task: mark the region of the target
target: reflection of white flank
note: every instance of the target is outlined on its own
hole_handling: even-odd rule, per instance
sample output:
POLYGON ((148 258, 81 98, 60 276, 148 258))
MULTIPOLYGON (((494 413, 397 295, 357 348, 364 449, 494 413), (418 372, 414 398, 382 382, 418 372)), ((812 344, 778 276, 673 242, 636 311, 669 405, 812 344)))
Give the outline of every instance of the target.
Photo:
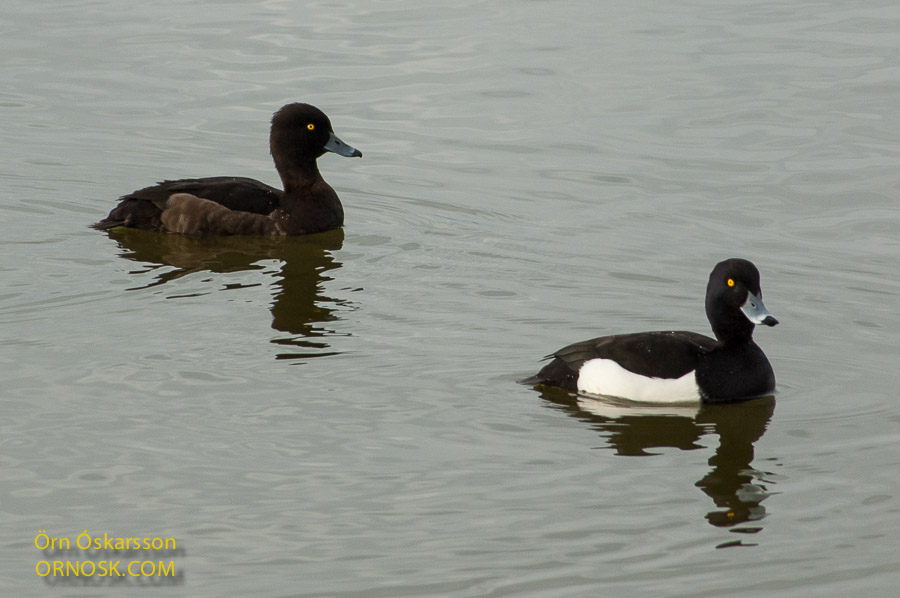
POLYGON ((674 403, 695 402, 700 400, 699 390, 692 370, 679 379, 654 378, 642 376, 626 370, 613 361, 605 359, 594 359, 586 362, 580 370, 577 384, 579 392, 612 397, 618 397, 638 402, 655 403, 674 403))
POLYGON ((633 401, 596 396, 580 395, 577 400, 578 407, 583 411, 591 414, 611 419, 616 419, 624 417, 649 416, 663 416, 684 417, 692 419, 696 417, 701 406, 699 402, 683 403, 640 403, 633 401))

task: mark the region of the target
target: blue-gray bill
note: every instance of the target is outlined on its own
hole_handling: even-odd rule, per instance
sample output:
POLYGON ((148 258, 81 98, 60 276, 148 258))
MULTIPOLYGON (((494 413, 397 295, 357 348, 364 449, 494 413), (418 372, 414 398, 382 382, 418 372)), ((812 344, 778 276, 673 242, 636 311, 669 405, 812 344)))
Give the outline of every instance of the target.
POLYGON ((330 132, 329 138, 324 147, 328 151, 333 152, 346 157, 362 157, 362 153, 358 150, 342 141, 332 132, 330 132))
POLYGON ((774 326, 778 324, 778 320, 767 310, 760 297, 748 291, 747 299, 741 307, 742 311, 745 315, 752 323, 770 326, 774 326))

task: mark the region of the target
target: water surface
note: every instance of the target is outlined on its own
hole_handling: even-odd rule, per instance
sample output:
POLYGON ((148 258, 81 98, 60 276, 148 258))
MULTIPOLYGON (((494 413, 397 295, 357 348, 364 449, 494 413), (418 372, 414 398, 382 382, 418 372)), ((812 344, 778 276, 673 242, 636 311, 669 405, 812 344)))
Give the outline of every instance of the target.
POLYGON ((119 588, 51 584, 35 573, 37 531, 73 539, 81 533, 175 538, 181 583, 152 593, 192 596, 517 596, 892 596, 900 578, 894 530, 900 526, 900 410, 896 396, 900 333, 897 95, 900 89, 900 8, 890 3, 723 3, 461 2, 437 7, 410 2, 212 3, 63 2, 48 6, 14 0, 4 9, 0 88, 1 360, 2 365, 0 589, 15 596, 146 595, 135 578, 119 588), (774 364, 779 386, 776 398, 734 406, 660 412, 537 391, 514 383, 540 368, 539 357, 573 341, 616 332, 674 328, 707 332, 702 299, 709 270, 719 260, 739 255, 759 265, 767 305, 782 323, 755 336, 774 364), (345 202, 345 230, 290 241, 194 240, 129 231, 107 235, 86 228, 107 213, 117 196, 162 178, 232 174, 278 183, 267 152, 268 119, 281 104, 302 99, 325 109, 341 137, 365 153, 359 162, 323 156, 319 166, 345 202))

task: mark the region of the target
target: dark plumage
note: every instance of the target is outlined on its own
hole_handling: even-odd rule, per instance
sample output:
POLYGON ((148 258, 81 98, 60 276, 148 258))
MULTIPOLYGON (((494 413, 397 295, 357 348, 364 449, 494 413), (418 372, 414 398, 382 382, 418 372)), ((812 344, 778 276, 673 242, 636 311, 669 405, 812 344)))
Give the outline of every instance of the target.
POLYGON ((294 103, 285 106, 273 115, 270 138, 270 150, 284 187, 283 191, 253 179, 238 177, 212 177, 193 179, 170 180, 123 195, 119 203, 106 218, 93 225, 96 229, 105 230, 120 226, 193 235, 294 235, 314 233, 342 227, 344 215, 342 205, 336 193, 324 180, 318 170, 316 159, 327 151, 350 157, 361 157, 361 153, 335 136, 329 119, 322 111, 308 104, 294 103))
POLYGON ((528 384, 545 384, 575 391, 614 396, 633 400, 670 402, 699 399, 708 402, 724 402, 741 400, 771 393, 775 387, 774 373, 765 355, 751 338, 756 323, 773 326, 778 323, 762 304, 759 274, 752 262, 741 259, 729 259, 718 264, 710 275, 706 296, 706 313, 716 336, 716 340, 693 332, 649 332, 607 336, 572 344, 547 357, 553 360, 536 375, 523 381, 528 384))

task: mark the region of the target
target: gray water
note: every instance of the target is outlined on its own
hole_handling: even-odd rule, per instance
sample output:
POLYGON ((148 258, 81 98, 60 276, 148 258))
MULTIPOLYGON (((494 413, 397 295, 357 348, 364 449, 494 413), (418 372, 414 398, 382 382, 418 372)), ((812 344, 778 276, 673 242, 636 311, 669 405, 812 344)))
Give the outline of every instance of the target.
POLYGON ((897 204, 900 157, 900 6, 895 2, 594 2, 326 2, 6 1, 0 19, 0 245, 0 361, 3 365, 0 428, 0 594, 11 596, 519 597, 668 596, 895 596, 900 580, 900 396, 900 211, 897 204), (756 333, 779 378, 776 398, 719 408, 651 410, 538 392, 514 382, 540 368, 540 357, 572 341, 619 332, 673 328, 708 332, 702 298, 711 266, 727 257, 748 257, 760 267, 767 306, 782 324, 756 333), (345 230, 289 241, 195 240, 137 232, 105 234, 89 229, 123 193, 164 178, 231 174, 279 182, 267 152, 268 119, 279 106, 295 100, 324 108, 342 139, 364 151, 362 161, 324 155, 319 168, 342 197, 347 214, 345 230), (172 579, 38 576, 37 563, 85 556, 37 549, 36 535, 72 539, 87 531, 91 536, 173 538, 177 553, 145 551, 142 558, 171 561, 179 575, 172 579))

